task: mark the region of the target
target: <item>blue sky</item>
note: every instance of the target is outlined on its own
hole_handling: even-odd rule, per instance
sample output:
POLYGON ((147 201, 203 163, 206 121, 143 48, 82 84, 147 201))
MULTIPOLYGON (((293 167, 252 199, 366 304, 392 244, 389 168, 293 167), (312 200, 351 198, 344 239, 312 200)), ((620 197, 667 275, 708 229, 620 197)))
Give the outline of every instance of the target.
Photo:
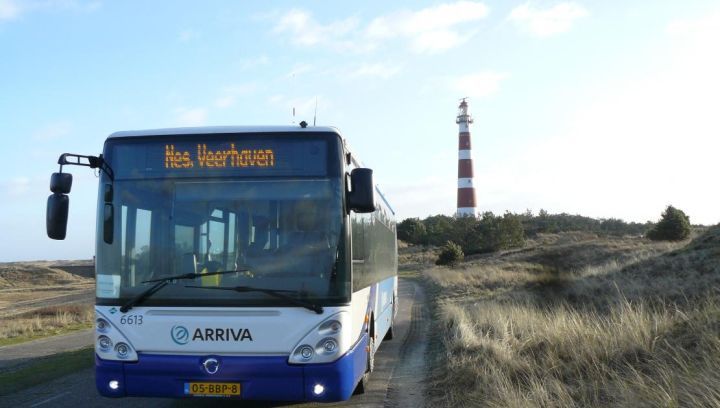
POLYGON ((374 168, 379 182, 400 218, 455 212, 457 149, 456 108, 460 97, 470 96, 478 210, 502 211, 546 210, 637 221, 656 220, 667 203, 683 208, 695 223, 717 224, 720 196, 712 177, 718 174, 720 69, 720 5, 715 1, 554 1, 364 2, 348 5, 341 2, 121 2, 54 0, 0 0, 0 183, 0 228, 4 233, 0 261, 91 257, 94 251, 96 177, 76 168, 67 241, 50 241, 44 234, 44 216, 49 177, 61 152, 98 154, 106 135, 118 130, 182 126, 287 124, 304 119, 311 122, 317 97, 319 124, 339 127, 367 166, 374 168))

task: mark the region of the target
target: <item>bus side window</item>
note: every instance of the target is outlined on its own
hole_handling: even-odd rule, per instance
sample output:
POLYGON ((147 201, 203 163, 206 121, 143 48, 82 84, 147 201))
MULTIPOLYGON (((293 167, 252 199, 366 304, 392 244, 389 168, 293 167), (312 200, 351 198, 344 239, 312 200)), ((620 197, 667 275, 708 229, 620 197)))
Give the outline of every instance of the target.
POLYGON ((362 214, 352 213, 351 217, 352 223, 352 261, 365 261, 365 238, 364 234, 365 224, 362 214))

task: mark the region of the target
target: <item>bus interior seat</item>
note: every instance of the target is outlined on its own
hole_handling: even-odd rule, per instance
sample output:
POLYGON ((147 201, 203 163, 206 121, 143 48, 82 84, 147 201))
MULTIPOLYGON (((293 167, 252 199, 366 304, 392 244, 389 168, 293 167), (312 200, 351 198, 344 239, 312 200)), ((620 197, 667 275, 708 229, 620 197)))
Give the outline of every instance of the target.
POLYGON ((181 262, 181 273, 185 274, 190 273, 197 273, 197 264, 196 257, 194 253, 186 253, 182 255, 181 262))

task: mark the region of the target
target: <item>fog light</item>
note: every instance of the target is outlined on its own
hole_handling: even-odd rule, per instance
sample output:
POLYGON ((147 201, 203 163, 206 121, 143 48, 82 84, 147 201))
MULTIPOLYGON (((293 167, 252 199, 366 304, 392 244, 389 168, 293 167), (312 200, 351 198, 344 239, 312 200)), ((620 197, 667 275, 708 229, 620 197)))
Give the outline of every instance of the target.
POLYGON ((98 346, 100 350, 106 352, 112 349, 113 343, 111 339, 109 337, 105 336, 99 336, 97 342, 98 346))
POLYGON ((328 354, 332 354, 337 348, 337 343, 334 339, 330 338, 326 338, 320 342, 320 347, 324 353, 328 354))
POLYGON ((117 390, 119 387, 119 382, 116 380, 111 380, 110 382, 109 380, 108 387, 112 390, 117 390))
POLYGON ((117 352, 118 357, 122 359, 127 358, 128 355, 130 350, 129 346, 125 343, 120 342, 122 343, 118 343, 115 347, 115 351, 117 352))
POLYGON ((316 395, 321 395, 324 391, 324 386, 320 384, 315 384, 313 389, 313 393, 316 395))
POLYGON ((313 349, 309 345, 305 345, 300 348, 300 354, 303 359, 308 360, 312 357, 313 353, 313 349))

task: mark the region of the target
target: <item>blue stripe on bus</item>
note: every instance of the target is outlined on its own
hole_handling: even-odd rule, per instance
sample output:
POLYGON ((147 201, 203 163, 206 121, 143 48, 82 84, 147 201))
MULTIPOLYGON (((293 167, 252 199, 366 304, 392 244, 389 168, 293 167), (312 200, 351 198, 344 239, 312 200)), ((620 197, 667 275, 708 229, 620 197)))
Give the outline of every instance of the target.
POLYGON ((137 362, 119 362, 102 360, 96 357, 96 386, 100 394, 107 397, 141 396, 148 397, 187 397, 186 382, 241 382, 241 399, 252 400, 291 401, 339 401, 349 399, 366 368, 367 355, 365 349, 368 343, 368 336, 364 333, 358 342, 344 356, 332 363, 323 364, 289 365, 287 356, 224 356, 209 355, 201 356, 140 354, 137 362), (202 360, 211 356, 217 358, 221 364, 219 372, 214 375, 207 374, 202 367, 202 360), (324 392, 318 396, 312 392, 316 384, 324 386, 324 392), (111 390, 108 385, 111 380, 118 381, 120 387, 116 390, 111 390))

